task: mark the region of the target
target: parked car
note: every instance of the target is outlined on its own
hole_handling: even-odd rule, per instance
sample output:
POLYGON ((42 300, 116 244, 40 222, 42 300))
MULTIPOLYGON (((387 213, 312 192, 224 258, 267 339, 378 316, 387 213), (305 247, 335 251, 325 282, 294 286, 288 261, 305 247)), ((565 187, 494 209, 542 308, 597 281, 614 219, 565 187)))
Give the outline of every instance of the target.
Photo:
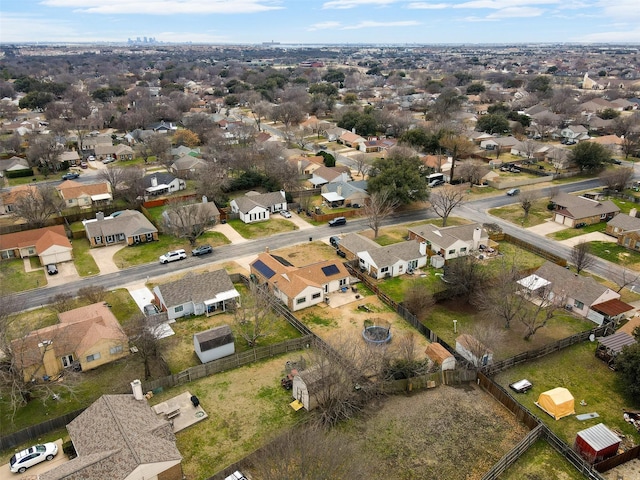
POLYGON ((87 169, 88 167, 88 163, 84 161, 83 160, 80 164, 80 167, 83 169, 87 169))
POLYGON ((212 247, 211 246, 207 244, 208 245, 202 245, 197 247, 192 250, 192 256, 199 256, 212 253, 213 251, 212 247))
POLYGON ((338 236, 331 236, 329 240, 330 244, 334 247, 337 248, 339 244, 339 240, 340 240, 338 236))
POLYGON ((78 178, 79 178, 80 174, 76 172, 67 172, 69 173, 65 173, 62 177, 63 180, 72 180, 78 178))
POLYGON ((54 275, 58 273, 58 270, 56 265, 54 264, 47 264, 46 267, 47 273, 50 275, 54 275))
POLYGON ((186 259, 187 257, 186 253, 184 249, 178 249, 180 250, 170 251, 163 255, 159 256, 159 262, 162 264, 166 264, 170 262, 186 259))
POLYGON ((24 473, 29 468, 44 461, 51 461, 56 455, 58 451, 58 446, 54 443, 45 443, 32 446, 13 455, 10 460, 10 471, 14 473, 24 473))
POLYGON ((108 157, 102 160, 103 165, 104 164, 107 164, 115 162, 115 158, 111 157, 108 157))
POLYGON ((520 192, 521 191, 517 188, 513 188, 511 189, 510 189, 505 193, 509 196, 515 196, 519 194, 520 192))
POLYGON ((432 181, 427 185, 431 188, 446 184, 445 183, 445 181, 441 179, 437 179, 432 181))
POLYGON ((280 213, 280 215, 286 218, 291 218, 292 216, 292 214, 287 210, 281 210, 280 213))
POLYGON ((614 158, 613 158, 609 160, 611 161, 610 162, 616 165, 622 165, 622 161, 614 158))
POLYGON ((343 225, 346 225, 346 218, 344 217, 336 217, 328 222, 329 226, 331 227, 343 225))
POLYGON ((336 254, 341 257, 344 258, 346 257, 346 253, 338 249, 336 249, 336 254))
POLYGON ((145 316, 149 316, 154 315, 158 313, 158 308, 156 305, 152 304, 148 304, 143 307, 143 308, 145 316))

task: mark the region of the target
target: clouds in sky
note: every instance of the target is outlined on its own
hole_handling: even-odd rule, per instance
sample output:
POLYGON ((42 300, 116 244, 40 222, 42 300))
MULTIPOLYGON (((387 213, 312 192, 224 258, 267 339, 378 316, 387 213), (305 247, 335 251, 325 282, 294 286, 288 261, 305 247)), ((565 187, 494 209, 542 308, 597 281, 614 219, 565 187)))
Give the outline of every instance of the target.
POLYGON ((285 43, 435 43, 565 42, 576 41, 611 42, 640 42, 638 0, 492 0, 153 0, 7 0, 0 16, 0 42, 53 41, 121 41, 139 36, 151 36, 162 42, 251 43, 273 40, 285 43))

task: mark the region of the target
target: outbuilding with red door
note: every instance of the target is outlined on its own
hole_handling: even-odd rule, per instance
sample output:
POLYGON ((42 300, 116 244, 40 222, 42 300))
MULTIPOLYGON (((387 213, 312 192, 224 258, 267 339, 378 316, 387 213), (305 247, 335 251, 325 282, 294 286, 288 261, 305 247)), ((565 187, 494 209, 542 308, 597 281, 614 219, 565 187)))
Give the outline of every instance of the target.
POLYGON ((578 432, 576 438, 574 445, 574 449, 584 458, 590 463, 595 463, 612 456, 616 455, 621 440, 618 436, 602 423, 600 423, 589 428, 578 432))

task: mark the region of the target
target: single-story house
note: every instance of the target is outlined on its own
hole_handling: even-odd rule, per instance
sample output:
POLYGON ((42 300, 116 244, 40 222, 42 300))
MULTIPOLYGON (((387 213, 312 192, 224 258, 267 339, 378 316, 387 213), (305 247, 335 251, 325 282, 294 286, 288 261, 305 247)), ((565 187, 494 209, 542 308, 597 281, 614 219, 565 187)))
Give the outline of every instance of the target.
POLYGON ((476 338, 468 334, 462 334, 456 338, 456 351, 464 358, 475 366, 480 367, 488 365, 493 361, 493 352, 486 346, 476 338))
POLYGON ((571 125, 560 130, 560 136, 565 139, 571 141, 579 142, 580 141, 587 140, 590 138, 587 130, 584 126, 580 125, 571 125))
POLYGON ((9 214, 14 213, 14 205, 19 198, 25 195, 36 196, 40 195, 36 185, 20 185, 7 190, 0 191, 0 215, 9 214))
POLYGON ((38 256, 42 265, 64 262, 72 260, 72 245, 67 237, 65 229, 63 225, 54 226, 0 235, 0 259, 22 258, 33 256, 38 256))
POLYGON ((607 222, 605 233, 616 238, 618 244, 633 250, 640 250, 640 218, 621 213, 620 213, 607 222))
POLYGON ((145 188, 145 194, 150 196, 171 194, 171 193, 186 189, 186 181, 176 177, 172 174, 167 172, 156 172, 151 174, 150 174, 143 177, 143 184, 145 188))
POLYGON ((609 149, 612 154, 617 154, 622 153, 621 148, 624 142, 623 138, 621 138, 614 134, 597 137, 593 137, 588 141, 599 144, 609 149))
POLYGON ((439 227, 435 225, 427 224, 408 229, 408 238, 415 241, 426 244, 426 252, 428 256, 438 255, 443 257, 446 260, 468 255, 470 252, 479 250, 481 245, 490 246, 490 242, 488 232, 478 223, 446 227, 439 227))
POLYGON ((231 328, 227 325, 222 325, 193 335, 194 347, 196 354, 202 363, 210 362, 235 353, 235 340, 231 328))
POLYGON ((593 309, 598 305, 611 300, 620 298, 620 294, 600 284, 592 278, 576 274, 567 269, 552 262, 547 261, 532 274, 518 281, 519 285, 530 295, 544 298, 593 321, 600 324, 604 321, 604 316, 593 309))
POLYGON ((23 373, 25 381, 54 377, 67 368, 85 371, 93 369, 129 355, 128 339, 119 322, 110 309, 103 301, 58 314, 59 323, 35 330, 22 337, 12 341, 12 350, 23 373))
POLYGON ((555 204, 553 214, 553 220, 557 223, 569 226, 574 228, 579 224, 589 225, 610 220, 620 213, 620 209, 616 204, 609 200, 594 200, 586 198, 582 196, 571 195, 563 192, 560 192, 553 196, 551 200, 555 204))
POLYGON ((220 222, 220 213, 214 202, 208 202, 206 197, 203 197, 203 202, 180 206, 177 210, 170 209, 163 211, 162 216, 166 226, 179 225, 182 227, 189 227, 205 225, 206 226, 212 226, 220 222))
POLYGON ((98 212, 95 219, 87 220, 83 220, 83 224, 85 228, 86 235, 90 242, 90 247, 105 246, 121 243, 125 243, 130 246, 136 244, 154 241, 158 240, 158 231, 154 225, 140 212, 133 210, 125 210, 116 215, 105 217, 102 212, 98 212))
POLYGON ((207 165, 207 161, 189 154, 181 156, 172 163, 170 167, 171 172, 177 176, 187 178, 193 178, 199 172, 205 169, 207 165))
POLYGON ((350 281, 350 276, 344 265, 336 260, 327 260, 300 267, 295 267, 284 259, 268 253, 262 253, 250 264, 251 278, 260 283, 266 283, 274 295, 287 305, 290 310, 295 311, 324 302, 330 302, 330 294, 349 287, 350 281))
POLYGON ((171 423, 154 412, 143 395, 138 399, 133 394, 103 395, 66 426, 77 456, 38 476, 40 480, 63 480, 72 479, 95 480, 113 479, 144 480, 150 479, 163 480, 178 480, 183 479, 182 458, 177 446, 171 423))
POLYGON ((480 148, 487 150, 499 150, 510 151, 513 146, 520 142, 516 138, 511 136, 505 137, 496 137, 489 139, 484 140, 480 142, 480 148))
POLYGON ((55 160, 60 163, 64 162, 68 162, 70 166, 74 166, 79 165, 81 158, 77 150, 73 150, 69 151, 65 151, 61 152, 55 160))
POLYGON ((455 358, 451 352, 450 352, 444 347, 439 343, 434 342, 429 344, 426 349, 425 352, 428 358, 438 365, 442 371, 455 369, 456 362, 455 358))
POLYGON ((226 270, 220 269, 209 272, 197 273, 190 272, 181 279, 155 286, 153 290, 156 302, 167 314, 170 321, 189 315, 211 315, 232 309, 240 302, 240 294, 235 288, 226 270))
POLYGON ((332 167, 321 166, 312 172, 312 176, 309 182, 315 187, 321 186, 331 182, 348 182, 353 179, 351 177, 351 172, 349 168, 340 166, 332 167))
POLYGON ((338 142, 346 145, 352 148, 359 148, 360 144, 365 142, 365 139, 359 135, 353 132, 345 131, 340 136, 337 140, 338 142))
POLYGON ((324 184, 321 188, 321 195, 324 201, 333 207, 345 205, 350 206, 354 204, 360 205, 364 205, 370 196, 366 190, 367 181, 347 182, 339 181, 324 184))
POLYGON ((261 194, 256 192, 249 192, 243 197, 239 197, 230 201, 231 212, 238 214, 241 220, 245 223, 252 223, 269 219, 270 214, 278 212, 282 210, 287 210, 287 204, 285 192, 281 191, 261 194))
POLYGON ((111 186, 109 182, 94 183, 88 184, 78 182, 71 180, 66 180, 56 187, 60 195, 64 201, 66 207, 87 207, 109 205, 112 201, 112 195, 111 186))
POLYGON ((20 157, 15 156, 4 160, 0 160, 0 172, 14 172, 31 169, 27 160, 20 157))
POLYGON ((133 159, 134 153, 133 149, 129 145, 121 144, 116 145, 106 144, 97 144, 93 149, 95 153, 95 157, 99 160, 103 160, 107 158, 112 158, 118 160, 129 160, 133 159))

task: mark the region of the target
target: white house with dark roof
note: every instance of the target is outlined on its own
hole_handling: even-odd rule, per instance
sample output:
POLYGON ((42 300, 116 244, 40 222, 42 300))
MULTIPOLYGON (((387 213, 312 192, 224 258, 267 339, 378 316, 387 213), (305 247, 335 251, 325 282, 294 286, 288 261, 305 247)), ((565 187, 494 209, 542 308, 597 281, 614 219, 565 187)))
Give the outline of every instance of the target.
POLYGON ((183 478, 182 457, 176 445, 176 440, 171 423, 157 415, 148 404, 145 398, 138 400, 131 394, 122 395, 103 395, 66 426, 77 455, 74 459, 62 463, 58 466, 38 475, 39 480, 66 480, 71 479, 94 480, 116 479, 139 480, 151 479, 164 480, 175 480, 183 478))
POLYGON ((347 182, 340 181, 338 182, 331 182, 326 184, 321 187, 321 197, 332 206, 339 206, 343 205, 350 206, 354 204, 362 205, 367 201, 370 196, 366 190, 367 186, 367 181, 347 182))
POLYGON ((275 213, 283 210, 287 210, 287 204, 285 192, 281 191, 261 194, 254 192, 249 192, 244 196, 231 200, 230 205, 232 212, 238 214, 240 219, 245 223, 252 223, 269 219, 271 213, 275 213))
POLYGON ((290 310, 295 311, 324 302, 329 294, 349 286, 350 276, 344 265, 338 260, 327 260, 300 267, 296 267, 283 259, 268 253, 261 253, 250 265, 251 277, 260 283, 266 283, 274 295, 286 304, 290 310))
POLYGON ((480 245, 489 246, 489 239, 488 232, 483 228, 481 224, 473 223, 473 224, 445 227, 439 227, 435 225, 429 224, 422 225, 408 229, 408 237, 419 242, 424 242, 426 245, 426 251, 428 256, 437 255, 441 256, 446 260, 452 259, 461 256, 465 256, 472 252, 480 249, 480 245))
POLYGON ((213 271, 196 274, 191 272, 178 280, 158 285, 153 288, 153 292, 156 301, 163 311, 166 311, 169 321, 189 315, 204 315, 209 316, 232 309, 240 302, 240 294, 235 288, 226 270, 219 269, 213 271))

